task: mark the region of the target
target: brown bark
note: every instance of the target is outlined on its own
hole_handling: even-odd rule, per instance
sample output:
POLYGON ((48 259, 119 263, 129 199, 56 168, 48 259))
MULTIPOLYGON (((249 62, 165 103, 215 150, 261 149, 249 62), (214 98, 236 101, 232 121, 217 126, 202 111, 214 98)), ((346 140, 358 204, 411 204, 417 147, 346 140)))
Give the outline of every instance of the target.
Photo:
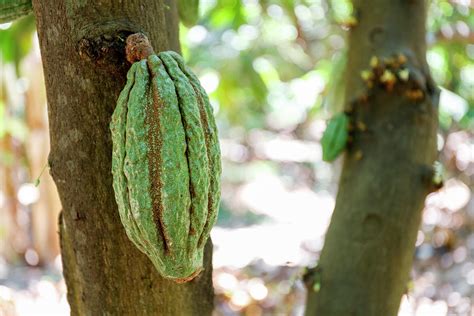
POLYGON ((46 81, 51 142, 50 171, 56 183, 63 207, 60 225, 62 256, 72 315, 210 315, 213 301, 211 256, 212 246, 210 241, 206 249, 205 270, 201 276, 189 283, 180 285, 160 277, 148 258, 137 250, 127 238, 120 222, 112 187, 111 164, 111 141, 109 123, 119 93, 124 84, 128 65, 125 60, 123 39, 129 34, 140 31, 148 35, 156 51, 172 49, 179 51, 177 11, 174 1, 131 0, 79 1, 37 0, 33 3, 36 17, 46 81))
POLYGON ((318 266, 307 275, 308 299, 306 314, 319 316, 356 315, 365 316, 396 315, 402 295, 406 291, 417 232, 426 195, 434 189, 432 181, 432 165, 436 157, 437 92, 430 78, 425 58, 425 1, 411 0, 384 1, 378 0, 353 0, 358 24, 350 31, 346 88, 347 109, 354 127, 353 138, 346 151, 335 209, 318 266), (397 81, 392 89, 377 82, 372 89, 361 78, 361 71, 371 69, 369 64, 372 56, 377 56, 379 61, 402 54, 408 58, 406 66, 410 71, 410 79, 406 82, 397 81), (419 92, 411 94, 415 89, 423 93, 421 98, 419 92))

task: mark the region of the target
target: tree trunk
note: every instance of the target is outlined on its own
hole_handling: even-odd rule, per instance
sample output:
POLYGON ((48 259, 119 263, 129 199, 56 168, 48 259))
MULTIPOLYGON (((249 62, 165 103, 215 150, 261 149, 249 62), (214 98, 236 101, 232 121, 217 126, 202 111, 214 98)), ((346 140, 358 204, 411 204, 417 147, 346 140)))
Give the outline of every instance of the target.
POLYGON ((397 314, 401 298, 407 288, 417 234, 426 195, 434 189, 432 165, 436 157, 437 105, 438 92, 431 80, 425 58, 425 0, 384 0, 356 0, 352 2, 359 23, 350 30, 346 90, 346 112, 350 117, 353 129, 345 157, 334 214, 326 236, 326 241, 317 267, 306 275, 308 290, 306 315, 329 316, 345 315, 376 316, 397 314), (382 79, 385 69, 398 76, 394 83, 388 75, 382 79), (405 69, 410 71, 409 79, 395 71, 405 69), (362 77, 362 71, 369 71, 362 77))
POLYGON ((124 54, 124 40, 127 35, 139 31, 146 33, 157 51, 173 49, 179 51, 177 10, 175 1, 131 0, 123 1, 113 0, 97 1, 33 0, 45 73, 51 138, 50 171, 57 185, 63 208, 60 218, 60 233, 64 273, 68 290, 68 298, 72 315, 210 315, 213 307, 212 270, 211 263, 212 243, 206 245, 205 270, 201 276, 191 282, 180 285, 160 277, 149 259, 136 248, 128 239, 120 221, 112 187, 111 162, 112 144, 108 125, 120 91, 125 84, 127 65, 124 54))

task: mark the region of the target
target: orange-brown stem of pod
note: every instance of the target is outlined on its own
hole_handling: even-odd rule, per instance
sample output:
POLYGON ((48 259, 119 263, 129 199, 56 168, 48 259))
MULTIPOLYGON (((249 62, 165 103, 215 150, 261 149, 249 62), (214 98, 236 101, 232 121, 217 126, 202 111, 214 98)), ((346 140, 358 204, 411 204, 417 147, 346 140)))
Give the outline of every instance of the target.
POLYGON ((127 37, 126 42, 126 56, 127 60, 131 63, 145 59, 149 56, 154 53, 153 49, 147 37, 142 33, 136 33, 127 37))

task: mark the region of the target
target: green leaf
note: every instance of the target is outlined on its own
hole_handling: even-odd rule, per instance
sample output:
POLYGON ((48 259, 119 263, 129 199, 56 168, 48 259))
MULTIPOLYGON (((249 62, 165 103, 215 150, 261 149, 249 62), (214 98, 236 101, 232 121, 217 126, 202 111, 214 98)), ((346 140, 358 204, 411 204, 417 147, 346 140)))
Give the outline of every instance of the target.
POLYGON ((32 38, 35 31, 35 19, 33 15, 29 15, 14 22, 7 29, 0 29, 0 54, 4 63, 14 63, 17 73, 19 68, 20 61, 29 53, 33 43, 32 38))
POLYGON ((233 29, 237 30, 242 24, 246 23, 246 19, 245 14, 244 7, 241 0, 218 0, 214 8, 210 10, 207 16, 210 25, 214 28, 230 27, 233 29))
POLYGON ((194 26, 197 22, 199 18, 199 0, 179 0, 178 2, 178 6, 179 16, 181 21, 185 26, 190 27, 194 26))
POLYGON ((323 160, 329 162, 335 160, 344 149, 345 149, 347 141, 348 135, 348 126, 349 120, 348 116, 344 113, 339 113, 330 120, 321 140, 323 152, 323 160))
POLYGON ((32 0, 0 0, 0 23, 5 23, 10 22, 14 20, 29 14, 33 11, 32 6, 32 0))

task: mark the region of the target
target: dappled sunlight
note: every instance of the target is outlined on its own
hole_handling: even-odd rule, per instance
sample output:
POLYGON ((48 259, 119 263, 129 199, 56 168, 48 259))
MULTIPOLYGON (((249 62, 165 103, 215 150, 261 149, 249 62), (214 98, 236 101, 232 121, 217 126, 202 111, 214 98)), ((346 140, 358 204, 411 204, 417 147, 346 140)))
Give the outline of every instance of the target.
POLYGON ((312 239, 308 239, 312 236, 309 231, 299 228, 298 225, 282 224, 266 224, 253 227, 234 229, 224 229, 218 227, 213 230, 212 236, 215 246, 213 261, 215 267, 229 266, 233 267, 242 268, 254 260, 261 259, 267 264, 276 266, 288 264, 292 264, 303 265, 311 263, 314 259, 309 251, 303 248, 305 241, 311 243, 312 239))
POLYGON ((0 270, 4 269, 6 271, 0 272, 0 279, 4 280, 4 285, 0 285, 0 310, 7 315, 35 316, 40 315, 69 315, 70 311, 66 296, 66 286, 61 274, 60 256, 58 256, 50 268, 45 270, 37 269, 32 269, 26 266, 20 267, 15 267, 0 263, 0 270))
POLYGON ((460 181, 455 179, 450 179, 445 183, 443 188, 437 192, 432 194, 427 197, 426 203, 427 207, 435 207, 439 209, 446 209, 453 212, 459 211, 467 205, 471 199, 471 193, 467 185, 460 181))

